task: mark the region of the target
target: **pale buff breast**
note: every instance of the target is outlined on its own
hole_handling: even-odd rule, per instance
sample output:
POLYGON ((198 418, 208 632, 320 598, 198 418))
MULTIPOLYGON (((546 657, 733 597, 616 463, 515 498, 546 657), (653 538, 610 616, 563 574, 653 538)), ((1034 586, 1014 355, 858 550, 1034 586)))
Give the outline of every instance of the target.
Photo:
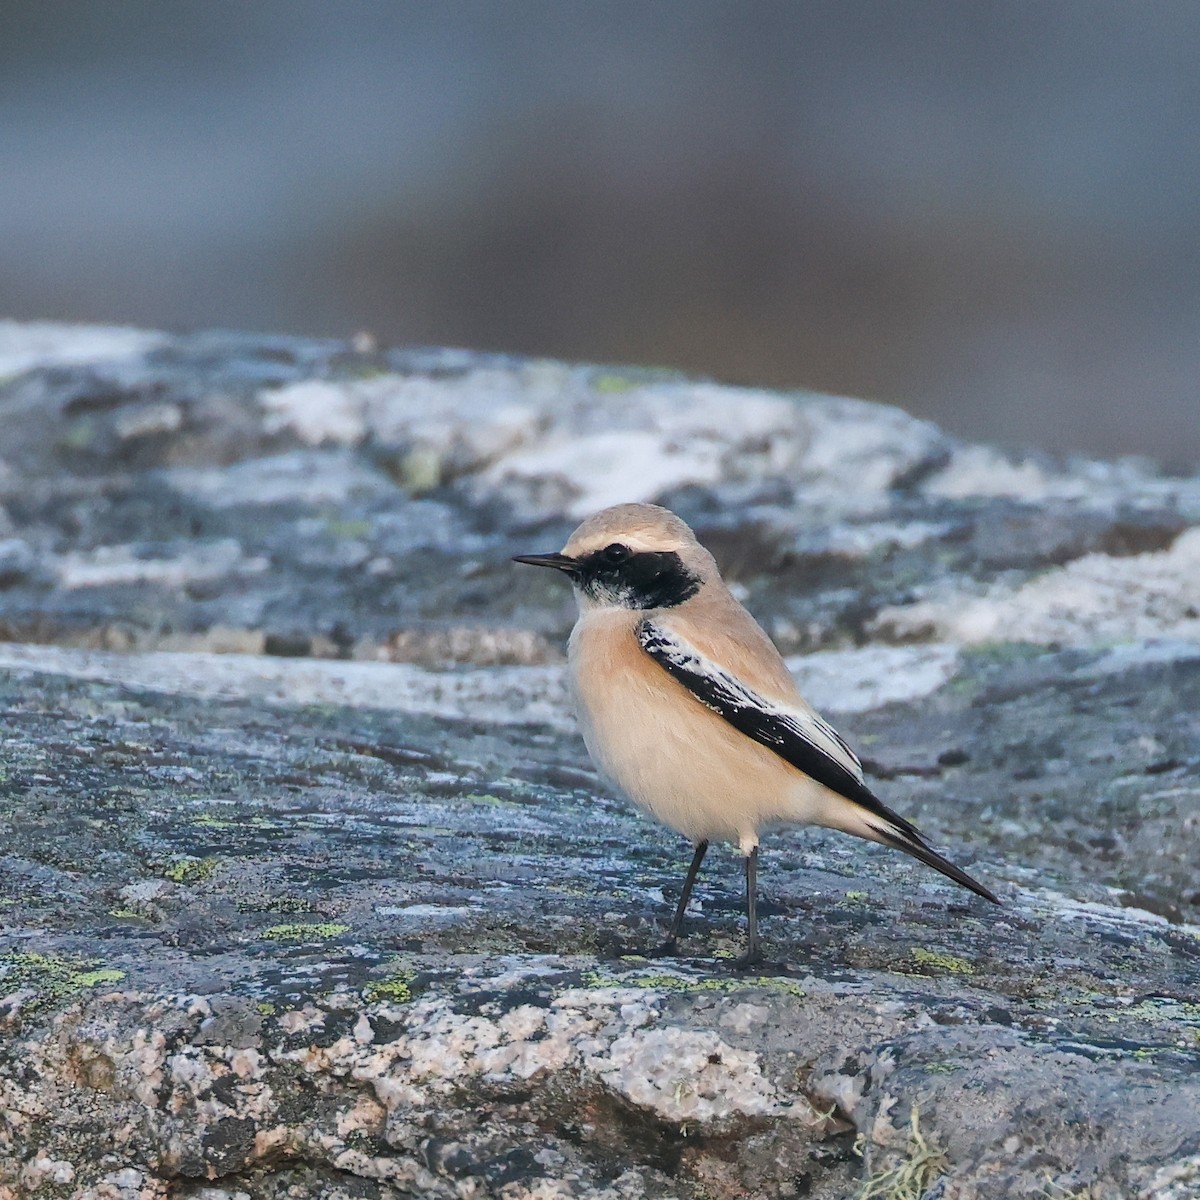
POLYGON ((693 697, 640 649, 633 630, 643 614, 609 610, 584 614, 572 634, 569 655, 576 706, 585 742, 595 763, 640 809, 692 840, 724 840, 750 850, 764 826, 784 822, 832 824, 833 794, 730 726, 693 697))

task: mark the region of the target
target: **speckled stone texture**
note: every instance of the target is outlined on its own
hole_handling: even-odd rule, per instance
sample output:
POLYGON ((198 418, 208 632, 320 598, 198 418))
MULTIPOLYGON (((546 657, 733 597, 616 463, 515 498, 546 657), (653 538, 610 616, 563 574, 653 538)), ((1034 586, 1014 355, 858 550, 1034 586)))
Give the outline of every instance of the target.
POLYGON ((914 1117, 932 1165, 919 1178, 927 1200, 1186 1200, 1200 1195, 1200 542, 1200 478, 1163 476, 1146 464, 1057 461, 963 445, 893 409, 837 398, 730 390, 652 372, 233 335, 170 335, 0 323, 0 1198, 99 1200, 290 1198, 808 1197, 848 1200, 886 1169, 917 1170, 914 1117), (509 565, 512 552, 556 549, 580 514, 623 499, 662 499, 691 521, 786 654, 804 689, 859 749, 878 792, 1005 898, 998 911, 899 855, 820 831, 785 831, 766 839, 761 872, 769 966, 750 978, 730 969, 742 935, 740 871, 730 851, 714 852, 702 875, 681 959, 647 961, 681 883, 689 848, 628 810, 592 773, 568 714, 560 659, 573 608, 559 581, 509 565))

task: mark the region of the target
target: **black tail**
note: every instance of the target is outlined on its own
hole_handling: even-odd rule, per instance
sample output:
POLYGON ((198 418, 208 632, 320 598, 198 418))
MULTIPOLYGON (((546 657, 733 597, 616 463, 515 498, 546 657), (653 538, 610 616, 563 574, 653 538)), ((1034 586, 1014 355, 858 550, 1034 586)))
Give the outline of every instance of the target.
POLYGON ((946 876, 963 887, 996 904, 1002 903, 993 892, 929 847, 913 825, 901 818, 890 813, 894 822, 892 829, 872 822, 872 827, 886 843, 900 849, 946 876))

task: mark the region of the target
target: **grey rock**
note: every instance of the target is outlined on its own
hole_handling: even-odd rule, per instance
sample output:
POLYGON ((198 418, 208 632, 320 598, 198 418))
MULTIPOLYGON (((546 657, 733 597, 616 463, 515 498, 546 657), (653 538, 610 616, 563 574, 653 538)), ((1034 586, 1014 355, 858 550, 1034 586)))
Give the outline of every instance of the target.
MULTIPOLYGON (((38 562, 36 554, 27 542, 19 538, 1 538, 0 543, 0 591, 31 579, 36 574, 38 562)), ((0 524, 4 522, 5 514, 0 514, 0 524)))
POLYGON ((1147 464, 1058 461, 962 445, 895 410, 842 399, 746 392, 666 376, 433 350, 367 354, 339 344, 218 334, 183 337, 69 330, 8 326, 6 348, 22 371, 0 385, 6 440, 0 494, 24 568, 0 593, 0 967, 0 1198, 560 1197, 853 1197, 869 1175, 922 1168, 926 1200, 1061 1196, 1179 1200, 1200 1194, 1199 644, 1192 595, 1200 480, 1162 476, 1147 464), (509 566, 509 553, 555 548, 583 508, 615 498, 664 499, 695 523, 809 692, 858 747, 879 793, 1004 896, 996 911, 899 856, 831 834, 792 830, 766 840, 762 872, 769 967, 750 979, 730 970, 741 935, 739 872, 732 854, 717 852, 702 876, 681 959, 646 961, 681 882, 687 847, 631 812, 594 777, 569 718, 559 659, 572 604, 554 582, 509 566))

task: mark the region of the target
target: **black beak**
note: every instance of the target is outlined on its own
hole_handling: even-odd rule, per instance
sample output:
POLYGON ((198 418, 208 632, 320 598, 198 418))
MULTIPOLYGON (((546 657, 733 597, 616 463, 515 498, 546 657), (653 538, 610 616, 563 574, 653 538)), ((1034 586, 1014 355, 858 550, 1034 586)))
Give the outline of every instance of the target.
POLYGON ((577 560, 561 553, 550 553, 548 554, 522 555, 514 556, 513 561, 526 564, 557 569, 569 574, 575 573, 578 567, 577 560))

